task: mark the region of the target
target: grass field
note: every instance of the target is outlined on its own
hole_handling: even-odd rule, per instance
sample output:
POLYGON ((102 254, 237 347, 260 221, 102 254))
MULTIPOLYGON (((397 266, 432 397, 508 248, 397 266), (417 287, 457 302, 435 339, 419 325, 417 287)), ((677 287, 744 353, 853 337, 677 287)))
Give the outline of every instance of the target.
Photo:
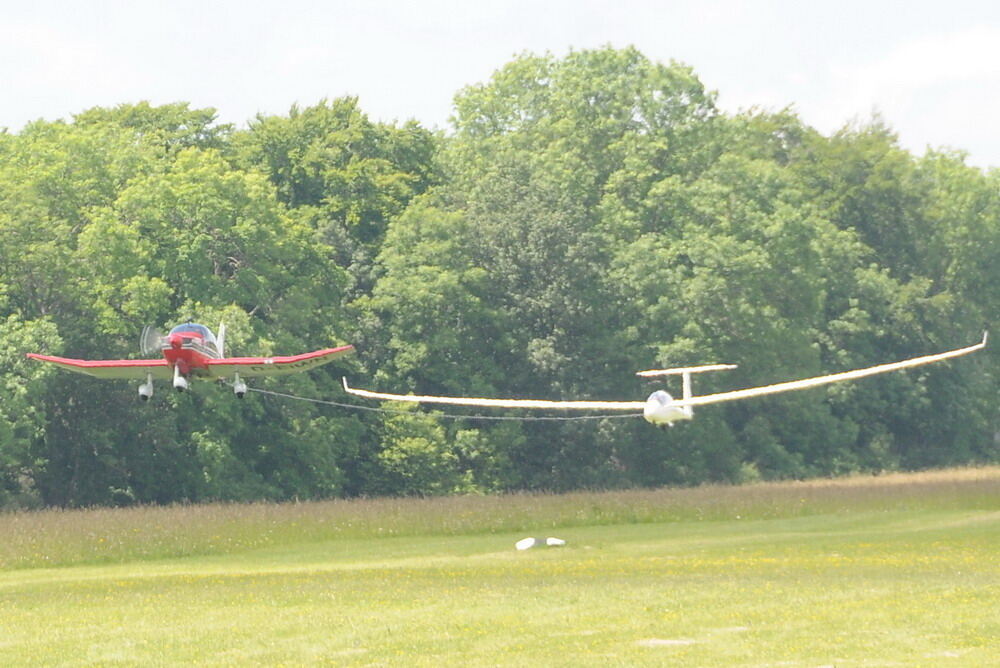
POLYGON ((1000 467, 906 475, 680 490, 428 499, 33 512, 0 515, 0 665, 612 665, 773 666, 1000 665, 1000 467), (529 535, 563 537, 566 547, 515 551, 514 541, 529 535))

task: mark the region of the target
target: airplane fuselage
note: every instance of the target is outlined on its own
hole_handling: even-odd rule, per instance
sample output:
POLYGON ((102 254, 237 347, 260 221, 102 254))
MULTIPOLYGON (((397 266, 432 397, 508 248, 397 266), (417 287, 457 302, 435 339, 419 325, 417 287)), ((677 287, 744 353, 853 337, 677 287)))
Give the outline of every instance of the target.
POLYGON ((189 324, 175 327, 164 340, 161 348, 162 353, 168 364, 184 377, 206 370, 208 366, 208 360, 220 359, 221 355, 214 337, 208 328, 201 325, 189 324))
MULTIPOLYGON (((172 370, 174 388, 179 391, 187 390, 189 378, 209 375, 208 367, 210 361, 222 359, 221 345, 208 327, 194 323, 186 323, 173 328, 167 336, 162 338, 160 347, 166 363, 172 370)), ((152 379, 147 377, 147 383, 140 387, 140 397, 147 398, 152 392, 152 379)), ((242 397, 246 389, 236 372, 234 376, 237 396, 242 397)), ((220 328, 220 337, 224 334, 220 328)))

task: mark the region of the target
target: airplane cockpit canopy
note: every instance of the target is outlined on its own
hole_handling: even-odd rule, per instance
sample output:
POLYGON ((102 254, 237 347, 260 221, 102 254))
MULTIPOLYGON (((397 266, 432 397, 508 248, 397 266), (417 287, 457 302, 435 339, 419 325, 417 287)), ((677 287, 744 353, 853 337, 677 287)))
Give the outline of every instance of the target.
POLYGON ((210 343, 214 345, 217 343, 215 337, 209 328, 203 325, 194 323, 184 323, 186 324, 179 325, 170 330, 170 334, 179 333, 194 333, 199 335, 206 343, 210 343))

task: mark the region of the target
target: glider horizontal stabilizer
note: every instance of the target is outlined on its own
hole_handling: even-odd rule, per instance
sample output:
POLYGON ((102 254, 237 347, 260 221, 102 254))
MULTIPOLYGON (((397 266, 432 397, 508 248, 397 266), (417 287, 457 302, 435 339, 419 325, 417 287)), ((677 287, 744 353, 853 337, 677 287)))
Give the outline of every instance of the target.
POLYGON ((647 377, 652 377, 668 375, 677 375, 735 369, 739 367, 734 364, 711 364, 709 365, 671 368, 667 369, 654 369, 636 372, 636 376, 647 377))

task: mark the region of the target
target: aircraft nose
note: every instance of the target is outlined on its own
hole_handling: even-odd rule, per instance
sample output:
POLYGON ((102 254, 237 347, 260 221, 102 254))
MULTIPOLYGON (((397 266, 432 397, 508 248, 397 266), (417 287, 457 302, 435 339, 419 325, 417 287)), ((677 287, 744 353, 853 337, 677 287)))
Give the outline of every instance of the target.
POLYGON ((181 348, 183 340, 183 337, 179 334, 171 334, 168 339, 169 343, 173 349, 177 350, 181 348))

